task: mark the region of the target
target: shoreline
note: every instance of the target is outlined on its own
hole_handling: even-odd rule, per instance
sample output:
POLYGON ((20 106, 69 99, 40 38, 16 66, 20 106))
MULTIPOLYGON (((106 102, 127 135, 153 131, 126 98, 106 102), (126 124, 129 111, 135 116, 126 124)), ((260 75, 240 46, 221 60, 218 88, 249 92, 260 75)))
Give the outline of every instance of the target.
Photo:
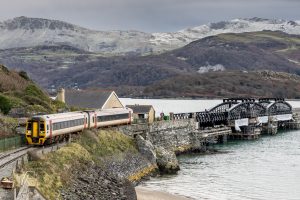
POLYGON ((135 189, 137 197, 137 200, 174 200, 192 200, 192 198, 184 197, 186 196, 177 195, 162 191, 150 189, 142 186, 136 186, 135 189))

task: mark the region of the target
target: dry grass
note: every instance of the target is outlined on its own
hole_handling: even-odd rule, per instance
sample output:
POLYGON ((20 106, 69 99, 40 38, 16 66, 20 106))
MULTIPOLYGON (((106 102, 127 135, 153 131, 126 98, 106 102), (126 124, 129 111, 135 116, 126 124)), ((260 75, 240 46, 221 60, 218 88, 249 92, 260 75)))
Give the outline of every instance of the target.
POLYGON ((38 184, 37 185, 38 189, 49 199, 60 199, 60 189, 67 184, 72 174, 72 168, 75 167, 85 166, 85 164, 92 161, 92 157, 88 151, 80 145, 75 143, 66 146, 62 148, 55 152, 53 152, 44 157, 43 160, 29 162, 25 169, 27 171, 35 171, 37 178, 36 180, 38 184))

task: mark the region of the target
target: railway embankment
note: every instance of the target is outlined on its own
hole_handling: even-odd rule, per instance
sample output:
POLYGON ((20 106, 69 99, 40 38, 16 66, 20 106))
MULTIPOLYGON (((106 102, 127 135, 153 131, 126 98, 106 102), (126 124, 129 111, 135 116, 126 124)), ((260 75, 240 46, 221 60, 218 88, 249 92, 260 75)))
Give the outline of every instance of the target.
POLYGON ((151 162, 139 152, 137 145, 134 139, 119 132, 113 131, 97 130, 99 131, 86 131, 80 135, 71 143, 54 152, 45 155, 34 161, 28 162, 23 169, 23 174, 27 171, 35 171, 34 181, 37 188, 46 198, 51 199, 117 199, 132 200, 136 199, 136 194, 134 188, 134 183, 138 181, 143 177, 156 172, 157 168, 156 164, 151 162))

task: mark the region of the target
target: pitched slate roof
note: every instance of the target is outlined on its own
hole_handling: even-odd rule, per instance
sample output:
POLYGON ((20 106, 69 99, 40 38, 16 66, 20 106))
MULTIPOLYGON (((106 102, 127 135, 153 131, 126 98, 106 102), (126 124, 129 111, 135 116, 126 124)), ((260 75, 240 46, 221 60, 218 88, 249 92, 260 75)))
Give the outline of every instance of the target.
POLYGON ((114 91, 108 91, 90 90, 65 90, 65 102, 68 106, 72 106, 81 108, 98 109, 102 108, 113 92, 114 91))
POLYGON ((152 107, 152 105, 126 105, 126 107, 131 108, 133 111, 133 113, 138 113, 142 114, 149 113, 152 107))

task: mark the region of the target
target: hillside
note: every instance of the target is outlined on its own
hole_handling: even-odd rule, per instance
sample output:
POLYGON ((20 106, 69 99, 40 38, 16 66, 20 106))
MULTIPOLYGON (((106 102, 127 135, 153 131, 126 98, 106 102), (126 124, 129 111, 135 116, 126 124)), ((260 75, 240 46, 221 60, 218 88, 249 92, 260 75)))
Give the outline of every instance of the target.
POLYGON ((0 64, 0 109, 2 114, 7 114, 18 117, 25 116, 38 113, 45 112, 49 113, 54 112, 59 108, 65 106, 60 103, 55 101, 50 100, 49 96, 32 81, 28 77, 25 71, 18 72, 14 71, 10 71, 4 66, 0 64))
POLYGON ((105 55, 142 55, 166 51, 176 49, 188 44, 193 41, 210 36, 226 33, 234 33, 251 32, 267 30, 276 31, 282 31, 291 34, 300 34, 300 26, 298 21, 275 20, 258 18, 246 19, 236 19, 228 21, 217 22, 189 28, 175 32, 165 33, 147 33, 139 31, 130 30, 126 31, 100 31, 92 30, 74 25, 66 22, 55 20, 36 18, 31 18, 23 16, 0 22, 0 49, 7 49, 25 47, 66 45, 86 51, 104 54, 105 55))
POLYGON ((133 95, 143 96, 143 91, 144 87, 150 86, 157 83, 157 82, 180 76, 187 76, 204 73, 210 71, 243 70, 247 71, 266 70, 291 73, 300 75, 300 36, 296 35, 291 35, 281 32, 264 31, 260 32, 241 33, 237 34, 231 33, 217 35, 195 41, 181 48, 172 51, 157 55, 139 56, 126 56, 104 57, 96 53, 87 52, 76 48, 65 45, 61 46, 40 46, 29 48, 21 48, 5 50, 0 51, 0 62, 15 69, 27 71, 31 78, 45 88, 56 87, 70 87, 89 88, 93 87, 110 88, 120 90, 122 95, 128 96, 133 95))
POLYGON ((243 70, 260 70, 265 69, 300 74, 299 68, 300 36, 294 35, 290 35, 280 32, 275 32, 266 31, 260 32, 234 34, 223 34, 198 40, 182 48, 158 55, 138 56, 102 57, 96 54, 87 52, 68 46, 23 48, 0 51, 0 61, 10 66, 20 66, 16 69, 26 70, 32 78, 45 87, 51 85, 72 87, 76 82, 80 88, 89 87, 102 87, 126 85, 133 86, 143 86, 151 84, 156 81, 179 75, 206 71, 210 69, 218 69, 243 70), (43 75, 47 72, 47 76, 43 75))
POLYGON ((145 88, 143 92, 144 96, 155 97, 171 97, 175 98, 182 97, 193 97, 197 98, 202 97, 210 97, 214 98, 219 97, 221 98, 226 97, 267 97, 290 98, 300 98, 300 76, 280 72, 264 71, 251 72, 243 71, 226 71, 224 72, 210 72, 203 74, 188 75, 180 76, 161 81, 145 88))

